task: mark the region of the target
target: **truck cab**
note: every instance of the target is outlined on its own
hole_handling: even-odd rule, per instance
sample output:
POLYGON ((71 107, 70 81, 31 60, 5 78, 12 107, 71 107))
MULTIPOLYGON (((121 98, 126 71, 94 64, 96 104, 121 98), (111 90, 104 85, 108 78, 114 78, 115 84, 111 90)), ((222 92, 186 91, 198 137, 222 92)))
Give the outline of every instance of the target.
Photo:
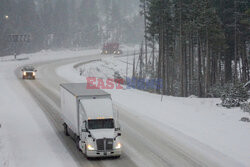
POLYGON ((115 120, 113 112, 112 102, 110 98, 96 98, 94 99, 84 99, 80 101, 80 114, 81 132, 79 146, 81 150, 85 153, 87 157, 110 156, 117 156, 117 157, 121 155, 121 143, 120 138, 121 134, 119 128, 115 128, 117 123, 115 120))
POLYGON ((81 151, 88 157, 120 157, 122 144, 121 143, 121 132, 117 113, 113 108, 112 102, 111 95, 102 90, 98 89, 87 89, 85 84, 61 84, 61 107, 62 117, 64 121, 64 130, 66 135, 71 135, 75 140, 77 148, 81 151))

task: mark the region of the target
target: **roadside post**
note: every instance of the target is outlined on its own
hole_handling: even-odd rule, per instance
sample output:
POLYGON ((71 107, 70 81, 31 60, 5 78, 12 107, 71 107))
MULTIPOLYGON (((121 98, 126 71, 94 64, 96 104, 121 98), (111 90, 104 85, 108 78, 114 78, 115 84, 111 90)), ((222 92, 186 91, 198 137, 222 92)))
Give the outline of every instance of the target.
POLYGON ((26 43, 30 43, 31 39, 31 34, 9 34, 8 37, 9 42, 13 43, 14 47, 14 59, 16 60, 18 53, 19 55, 18 49, 20 49, 20 45, 26 43))

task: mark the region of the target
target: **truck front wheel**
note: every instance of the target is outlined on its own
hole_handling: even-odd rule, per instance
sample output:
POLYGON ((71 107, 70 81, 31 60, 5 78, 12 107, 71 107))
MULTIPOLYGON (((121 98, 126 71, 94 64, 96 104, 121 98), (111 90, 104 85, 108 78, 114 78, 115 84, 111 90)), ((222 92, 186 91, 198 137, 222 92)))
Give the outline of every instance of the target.
POLYGON ((80 139, 81 138, 77 137, 76 142, 76 146, 79 151, 82 151, 80 147, 80 139))

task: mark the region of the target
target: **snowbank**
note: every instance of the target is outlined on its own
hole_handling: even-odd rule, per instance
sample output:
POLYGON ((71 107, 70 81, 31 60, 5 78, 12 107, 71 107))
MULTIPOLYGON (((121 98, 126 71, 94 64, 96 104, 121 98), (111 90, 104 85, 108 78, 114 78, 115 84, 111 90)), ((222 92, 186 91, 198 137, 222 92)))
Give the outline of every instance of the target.
MULTIPOLYGON (((104 58, 95 62, 96 63, 89 63, 81 65, 76 68, 78 72, 82 71, 82 76, 86 77, 90 77, 107 78, 114 78, 114 74, 117 70, 118 71, 122 78, 130 77, 130 79, 132 75, 133 63, 134 56, 133 55, 131 56, 118 58, 114 56, 112 57, 104 58)), ((135 58, 136 62, 134 63, 137 63, 138 57, 137 55, 135 58)))
POLYGON ((0 167, 27 167, 31 166, 42 167, 46 166, 51 167, 71 166, 73 167, 77 165, 57 135, 55 131, 41 109, 27 91, 23 87, 16 76, 14 72, 16 68, 25 64, 31 64, 51 60, 58 60, 64 58, 69 58, 81 56, 88 54, 97 54, 98 50, 78 51, 73 51, 65 50, 56 52, 50 51, 44 51, 33 54, 26 54, 18 56, 18 60, 14 60, 12 56, 1 57, 0 60, 0 121, 1 126, 0 131, 0 167))
MULTIPOLYGON (((207 99, 203 98, 181 98, 165 96, 163 97, 163 101, 161 103, 161 96, 133 89, 128 89, 126 90, 106 90, 112 94, 112 97, 116 104, 125 108, 129 112, 136 115, 141 118, 151 122, 155 126, 166 132, 166 133, 174 136, 178 140, 191 147, 199 147, 200 151, 204 153, 204 147, 210 149, 206 153, 216 156, 215 151, 223 154, 233 160, 237 161, 245 166, 250 166, 250 132, 249 134, 250 124, 239 121, 243 116, 249 116, 249 113, 243 113, 239 108, 227 109, 216 106, 220 99, 212 98, 207 99)), ((73 69, 74 63, 57 68, 57 74, 72 82, 86 82, 85 76, 108 78, 113 76, 114 71, 119 71, 121 75, 125 75, 126 63, 124 63, 124 58, 114 59, 116 58, 108 58, 101 61, 88 64, 78 68, 77 70, 73 69), (79 75, 79 68, 83 68, 84 77, 79 75)))

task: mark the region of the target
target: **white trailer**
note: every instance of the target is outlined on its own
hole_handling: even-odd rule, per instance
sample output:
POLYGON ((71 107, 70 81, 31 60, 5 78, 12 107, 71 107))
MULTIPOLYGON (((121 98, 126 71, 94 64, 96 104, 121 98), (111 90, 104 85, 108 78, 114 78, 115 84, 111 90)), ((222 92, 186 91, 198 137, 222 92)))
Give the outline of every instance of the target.
POLYGON ((87 89, 87 84, 83 83, 70 83, 66 84, 60 84, 61 92, 61 114, 64 121, 64 133, 68 136, 72 136, 76 143, 78 149, 82 151, 87 157, 104 157, 109 156, 116 157, 120 157, 121 153, 121 145, 120 138, 121 134, 116 112, 113 109, 111 95, 104 91, 99 89, 87 89))

